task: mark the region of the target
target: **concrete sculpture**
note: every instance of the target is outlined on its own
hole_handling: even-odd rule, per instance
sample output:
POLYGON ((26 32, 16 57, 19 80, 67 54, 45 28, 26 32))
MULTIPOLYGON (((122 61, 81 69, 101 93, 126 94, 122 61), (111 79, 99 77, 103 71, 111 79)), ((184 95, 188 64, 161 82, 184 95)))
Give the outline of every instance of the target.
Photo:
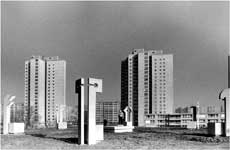
POLYGON ((3 108, 4 110, 3 125, 3 134, 8 134, 9 132, 10 116, 10 109, 11 107, 14 103, 15 96, 13 96, 7 95, 6 97, 5 95, 3 108))
POLYGON ((78 93, 78 126, 79 124, 78 131, 79 134, 78 139, 78 143, 82 145, 83 144, 87 143, 88 145, 95 144, 96 144, 96 142, 104 139, 103 126, 104 125, 96 125, 96 93, 101 92, 102 92, 102 80, 100 79, 88 78, 88 82, 85 82, 84 78, 82 78, 76 81, 76 93, 78 93), (84 108, 86 102, 88 110, 86 114, 85 113, 84 108), (85 103, 85 99, 87 100, 85 103))
POLYGON ((132 126, 132 109, 131 108, 127 106, 124 110, 125 116, 125 126, 132 126))
POLYGON ((58 129, 67 129, 67 122, 64 121, 65 110, 65 106, 64 105, 60 105, 58 106, 57 119, 57 125, 58 129))
POLYGON ((220 99, 224 101, 225 119, 225 126, 224 135, 226 136, 230 136, 230 88, 224 90, 220 93, 219 98, 220 99))
POLYGON ((116 126, 108 126, 104 127, 104 130, 107 132, 121 133, 128 132, 133 132, 134 126, 132 124, 132 109, 129 107, 127 105, 123 111, 120 111, 119 116, 120 118, 119 119, 118 125, 116 126), (121 113, 122 115, 124 110, 124 121, 125 121, 123 124, 123 117, 121 117, 122 116, 121 113), (122 125, 121 122, 121 118, 122 120, 122 125))

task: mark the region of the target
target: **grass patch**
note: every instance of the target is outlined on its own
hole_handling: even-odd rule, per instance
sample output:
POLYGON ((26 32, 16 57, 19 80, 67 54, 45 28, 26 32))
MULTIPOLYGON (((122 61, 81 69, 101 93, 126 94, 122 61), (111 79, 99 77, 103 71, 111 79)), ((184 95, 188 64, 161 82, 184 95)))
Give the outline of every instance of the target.
POLYGON ((135 129, 135 132, 131 133, 104 133, 104 140, 95 145, 84 145, 82 146, 77 144, 77 140, 78 136, 77 133, 77 129, 71 129, 61 130, 53 129, 27 130, 24 135, 2 135, 1 137, 2 149, 65 149, 63 150, 76 149, 210 149, 224 149, 229 148, 229 138, 221 137, 212 137, 202 136, 206 131, 194 131, 194 132, 187 130, 175 130, 177 129, 169 130, 170 129, 165 130, 153 128, 146 128, 146 130, 138 128, 135 129), (195 132, 195 135, 191 134, 195 132))

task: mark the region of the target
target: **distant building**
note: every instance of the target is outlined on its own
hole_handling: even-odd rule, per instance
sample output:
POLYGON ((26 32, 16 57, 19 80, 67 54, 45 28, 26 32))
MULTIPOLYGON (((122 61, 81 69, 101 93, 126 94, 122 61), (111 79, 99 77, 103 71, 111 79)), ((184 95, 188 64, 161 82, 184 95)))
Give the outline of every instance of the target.
POLYGON ((108 124, 114 124, 118 123, 118 113, 120 109, 120 102, 116 101, 107 101, 105 102, 97 102, 96 105, 96 120, 98 124, 99 122, 99 124, 104 122, 104 120, 107 120, 108 124))
POLYGON ((31 59, 25 62, 25 104, 24 102, 25 110, 25 114, 24 112, 26 125, 39 124, 42 126, 46 125, 45 124, 45 62, 41 56, 33 56, 31 59))
POLYGON ((131 54, 129 54, 127 58, 121 63, 121 109, 123 109, 127 106, 131 107, 133 111, 133 121, 135 126, 144 126, 145 122, 144 118, 146 114, 166 114, 173 113, 173 104, 174 100, 173 87, 173 54, 163 54, 163 50, 150 50, 146 51, 143 49, 134 49, 131 54))
POLYGON ((57 57, 47 57, 45 58, 46 62, 46 124, 49 126, 55 126, 56 124, 56 111, 58 111, 58 106, 65 105, 66 105, 66 90, 65 92, 66 86, 66 61, 64 60, 59 60, 59 58, 57 57))
POLYGON ((69 122, 77 122, 78 116, 78 107, 76 106, 66 106, 66 121, 69 122))
MULTIPOLYGON (((199 109, 199 113, 203 114, 206 113, 224 113, 224 107, 222 106, 200 106, 199 109)), ((191 107, 187 107, 189 106, 182 108, 183 107, 179 107, 175 109, 175 113, 192 113, 192 111, 191 107)))
POLYGON ((187 107, 189 106, 183 108, 181 107, 177 107, 179 108, 175 109, 175 113, 169 114, 148 114, 145 116, 146 118, 145 126, 162 127, 168 126, 175 127, 187 127, 188 123, 194 121, 194 117, 195 118, 199 120, 200 127, 207 127, 207 124, 210 122, 224 122, 224 113, 223 106, 206 106, 199 107, 199 110, 197 116, 195 117, 191 107, 187 107))
POLYGON ((188 107, 182 108, 180 107, 175 109, 175 113, 191 113, 192 112, 190 107, 188 107))
POLYGON ((31 125, 35 125, 41 127, 54 125, 56 122, 56 115, 57 105, 65 105, 65 100, 66 70, 66 62, 63 60, 61 60, 57 57, 32 56, 31 59, 25 62, 25 101, 24 106, 25 109, 24 118, 26 126, 31 125))
MULTIPOLYGON (((147 114, 145 120, 146 120, 145 125, 147 127, 168 127, 166 126, 175 127, 187 127, 188 123, 193 121, 193 113, 173 113, 171 114, 147 114)), ((207 124, 210 122, 224 122, 224 113, 201 113, 203 114, 199 114, 199 123, 200 127, 207 127, 207 124)))
POLYGON ((207 113, 210 113, 221 112, 221 109, 223 108, 216 106, 208 106, 207 109, 207 113))

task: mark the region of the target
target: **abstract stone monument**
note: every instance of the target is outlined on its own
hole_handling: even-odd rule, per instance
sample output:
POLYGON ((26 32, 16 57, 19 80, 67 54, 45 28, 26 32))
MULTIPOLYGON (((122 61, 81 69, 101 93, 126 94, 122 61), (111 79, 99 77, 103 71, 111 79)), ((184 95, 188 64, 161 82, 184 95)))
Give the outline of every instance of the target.
POLYGON ((57 125, 58 129, 67 129, 67 122, 64 121, 65 107, 64 105, 58 105, 57 118, 57 125))
POLYGON ((120 110, 119 115, 119 121, 118 126, 108 126, 104 127, 104 130, 107 132, 120 133, 129 132, 133 132, 134 126, 132 126, 132 110, 131 108, 127 106, 124 110, 124 115, 125 113, 124 117, 125 121, 123 124, 123 118, 121 114, 123 114, 123 111, 120 110), (122 118, 122 123, 121 121, 122 118))
POLYGON ((8 134, 9 132, 10 116, 11 118, 10 113, 10 109, 11 107, 14 103, 15 96, 13 96, 7 95, 6 97, 5 95, 3 108, 4 110, 3 125, 3 134, 8 134))
POLYGON ((127 106, 124 110, 125 116, 125 126, 132 126, 132 112, 131 108, 127 106))
POLYGON ((100 79, 88 78, 88 82, 85 82, 84 78, 82 78, 76 81, 76 93, 78 93, 78 143, 82 145, 83 144, 87 143, 88 145, 95 144, 96 144, 96 142, 104 139, 103 126, 104 125, 96 125, 96 93, 98 92, 102 92, 102 80, 100 79), (86 114, 85 113, 84 108, 86 102, 88 110, 86 114), (87 101, 84 100, 86 99, 87 101))
POLYGON ((220 99, 224 101, 225 119, 225 126, 224 135, 226 136, 230 136, 230 88, 224 90, 220 93, 219 98, 220 99))

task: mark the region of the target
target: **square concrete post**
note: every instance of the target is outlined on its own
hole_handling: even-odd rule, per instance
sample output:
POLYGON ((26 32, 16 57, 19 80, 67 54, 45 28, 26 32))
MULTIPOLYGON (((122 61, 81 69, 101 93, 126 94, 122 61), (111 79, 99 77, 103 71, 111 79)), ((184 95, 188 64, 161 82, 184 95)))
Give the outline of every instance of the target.
POLYGON ((56 119, 57 117, 57 123, 63 122, 62 108, 63 107, 59 104, 60 105, 56 105, 58 109, 56 113, 57 114, 56 119))
POLYGON ((225 129, 224 133, 225 131, 225 136, 230 136, 230 88, 223 90, 220 94, 220 99, 223 100, 224 100, 225 116, 225 129))
POLYGON ((58 124, 60 121, 60 113, 59 115, 60 111, 60 105, 56 105, 57 108, 58 106, 58 110, 56 110, 56 123, 58 124))
POLYGON ((84 78, 80 78, 80 79, 76 81, 76 93, 78 93, 78 144, 83 145, 84 143, 85 138, 84 133, 85 129, 84 128, 84 87, 85 81, 84 83, 84 78))
POLYGON ((196 119, 197 117, 196 124, 198 130, 200 128, 199 121, 199 108, 200 110, 199 106, 199 102, 197 102, 197 107, 196 108, 197 110, 196 119))
POLYGON ((225 103, 225 116, 226 114, 225 119, 226 122, 225 127, 225 133, 226 131, 225 135, 228 136, 230 136, 230 94, 228 94, 228 98, 226 98, 225 103))
POLYGON ((60 120, 59 118, 60 122, 63 122, 64 118, 64 109, 63 105, 60 105, 60 120))
POLYGON ((89 145, 94 144, 96 144, 96 93, 98 92, 102 92, 102 80, 100 79, 89 78, 88 81, 88 86, 89 84, 88 91, 88 143, 89 145))

